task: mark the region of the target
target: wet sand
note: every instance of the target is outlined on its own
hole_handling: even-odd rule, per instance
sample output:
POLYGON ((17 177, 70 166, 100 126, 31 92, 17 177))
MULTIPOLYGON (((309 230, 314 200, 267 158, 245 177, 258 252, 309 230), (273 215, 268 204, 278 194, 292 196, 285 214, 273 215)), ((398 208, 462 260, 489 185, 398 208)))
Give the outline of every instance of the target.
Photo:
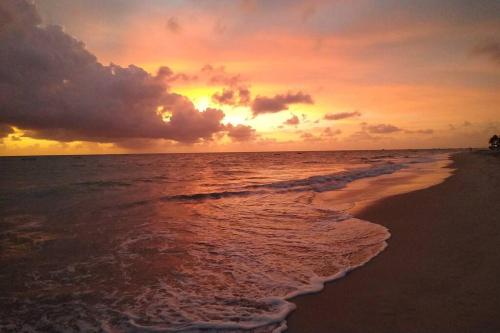
POLYGON ((451 177, 440 184, 429 188, 390 197, 374 203, 355 212, 356 217, 386 226, 390 231, 392 236, 385 251, 366 265, 349 273, 347 277, 329 283, 322 292, 298 297, 292 300, 299 307, 288 318, 288 333, 388 332, 500 332, 500 207, 500 156, 484 152, 454 154, 451 167, 456 169, 451 177))

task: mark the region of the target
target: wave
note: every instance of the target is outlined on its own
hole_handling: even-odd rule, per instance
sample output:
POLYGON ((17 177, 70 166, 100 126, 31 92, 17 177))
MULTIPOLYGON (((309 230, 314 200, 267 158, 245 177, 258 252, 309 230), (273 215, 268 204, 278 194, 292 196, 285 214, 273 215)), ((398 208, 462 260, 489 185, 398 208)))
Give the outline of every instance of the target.
POLYGON ((393 173, 405 167, 405 164, 385 164, 385 165, 366 168, 362 168, 324 175, 313 176, 301 179, 277 182, 269 184, 255 185, 251 187, 258 188, 262 187, 266 188, 285 189, 308 190, 312 190, 316 192, 320 192, 338 189, 344 187, 349 183, 355 180, 387 174, 393 173))
POLYGON ((351 182, 359 179, 379 176, 385 174, 391 174, 405 167, 405 164, 397 164, 390 163, 367 168, 361 168, 340 172, 330 174, 313 176, 305 178, 271 183, 245 186, 242 190, 234 191, 226 191, 202 193, 184 194, 162 197, 161 200, 174 201, 192 201, 213 199, 217 199, 240 196, 247 196, 271 192, 302 192, 306 191, 321 192, 336 190, 344 187, 351 182))
MULTIPOLYGON (((213 301, 226 311, 219 312, 217 321, 194 320, 168 328, 162 323, 141 323, 141 317, 133 307, 126 311, 120 311, 125 321, 133 327, 132 331, 152 332, 189 333, 214 332, 226 333, 233 332, 251 332, 281 333, 287 329, 286 318, 296 307, 291 301, 294 297, 321 291, 327 282, 342 278, 351 271, 364 265, 386 248, 390 234, 387 228, 366 221, 353 218, 349 218, 341 222, 335 223, 335 228, 345 235, 351 235, 354 245, 349 246, 347 241, 344 255, 349 258, 351 253, 355 253, 357 260, 349 263, 339 263, 334 274, 320 275, 311 271, 297 272, 296 280, 289 280, 289 276, 269 275, 265 273, 271 271, 270 267, 263 267, 263 272, 253 272, 255 277, 245 281, 246 289, 250 285, 255 285, 261 288, 268 288, 269 295, 261 298, 256 294, 246 294, 245 298, 236 297, 228 291, 220 291, 213 301), (240 322, 234 322, 233 317, 237 311, 244 311, 247 316, 240 322), (270 283, 284 288, 269 288, 270 283), (280 293, 286 286, 290 292, 280 293), (262 279, 272 279, 267 285, 262 279), (353 228, 357 232, 352 232, 353 228)), ((197 293, 184 290, 172 290, 172 286, 161 284, 154 288, 146 288, 139 299, 148 299, 151 306, 155 303, 156 290, 169 289, 169 292, 186 301, 194 308, 207 306, 207 304, 201 301, 197 293)), ((105 326, 104 331, 113 332, 122 327, 105 326)), ((336 239, 335 234, 331 234, 332 240, 336 239)), ((168 301, 164 306, 169 307, 168 301)), ((279 268, 279 261, 275 263, 279 268)), ((330 253, 333 257, 336 253, 330 253)), ((273 261, 267 264, 273 265, 273 261)), ((206 274, 210 272, 200 271, 206 274)), ((251 288, 245 292, 250 292, 251 288)))
POLYGON ((170 196, 163 197, 162 200, 166 200, 168 201, 173 200, 186 201, 193 200, 216 199, 220 199, 225 197, 240 196, 246 196, 259 193, 262 193, 262 191, 221 191, 223 192, 200 193, 190 194, 186 194, 170 196))

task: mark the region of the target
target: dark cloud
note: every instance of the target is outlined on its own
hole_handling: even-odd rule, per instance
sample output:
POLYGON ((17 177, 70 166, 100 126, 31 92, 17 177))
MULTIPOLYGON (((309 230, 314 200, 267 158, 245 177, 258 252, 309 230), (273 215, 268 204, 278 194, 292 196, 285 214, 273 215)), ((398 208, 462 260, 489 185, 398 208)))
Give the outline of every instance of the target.
POLYGON ((177 17, 173 16, 168 19, 166 25, 167 30, 173 33, 180 33, 182 29, 181 26, 177 17))
POLYGON ((170 68, 166 66, 161 66, 163 67, 160 67, 157 74, 157 78, 165 81, 169 83, 176 81, 185 81, 189 82, 191 81, 195 81, 199 78, 195 75, 190 75, 183 73, 174 73, 170 68))
POLYGON ((223 89, 223 91, 219 93, 216 93, 212 95, 212 100, 217 103, 222 105, 225 104, 232 105, 236 104, 236 98, 234 90, 228 89, 223 89))
POLYGON ((254 116, 265 113, 274 113, 282 111, 287 110, 290 104, 296 104, 300 103, 305 104, 314 104, 312 97, 308 94, 302 93, 303 92, 291 93, 290 92, 286 94, 278 94, 273 97, 257 96, 252 104, 252 109, 254 116))
POLYGON ((162 66, 158 71, 157 77, 170 83, 170 82, 179 81, 186 81, 188 82, 195 81, 199 78, 195 75, 190 75, 183 73, 174 73, 170 68, 166 66, 162 66))
POLYGON ((0 5, 0 104, 0 124, 8 124, 27 131, 33 137, 69 141, 80 140, 104 142, 116 142, 127 138, 166 139, 184 142, 195 142, 200 139, 211 139, 213 134, 225 129, 220 122, 224 116, 222 110, 208 109, 203 112, 197 111, 190 100, 183 96, 168 91, 168 79, 172 77, 172 72, 166 67, 161 69, 157 75, 151 75, 137 66, 122 67, 112 64, 105 66, 98 62, 95 56, 85 49, 84 44, 65 33, 60 26, 43 26, 33 3, 21 0, 1 0, 0 5))
POLYGON ((500 65, 500 42, 485 42, 478 44, 473 50, 474 54, 483 56, 487 57, 492 61, 498 65, 500 65))
POLYGON ((370 133, 377 134, 384 134, 398 132, 402 130, 402 129, 396 126, 388 124, 379 124, 373 125, 363 124, 363 129, 368 132, 370 133))
POLYGON ((295 126, 299 124, 300 122, 299 118, 295 115, 292 116, 292 117, 286 120, 283 124, 287 125, 291 125, 295 126))
POLYGON ((240 124, 235 126, 231 124, 227 124, 229 125, 226 125, 227 134, 231 139, 233 141, 243 142, 244 141, 250 141, 255 140, 257 136, 256 133, 255 129, 254 129, 250 126, 248 126, 240 124))
POLYGON ((164 148, 169 146, 169 144, 163 140, 149 139, 126 139, 115 143, 116 146, 124 148, 131 150, 138 150, 159 149, 164 148))
POLYGON ((357 117, 361 116, 361 113, 357 111, 353 111, 355 112, 344 112, 332 114, 330 113, 325 115, 324 118, 326 120, 339 120, 348 118, 357 117))
POLYGON ((0 124, 0 139, 5 137, 9 135, 10 134, 14 133, 14 130, 9 126, 5 124, 0 124))
POLYGON ((236 106, 247 105, 250 103, 251 97, 249 89, 245 87, 239 87, 237 88, 223 88, 222 92, 218 92, 212 95, 212 100, 216 103, 222 105, 231 105, 236 106))

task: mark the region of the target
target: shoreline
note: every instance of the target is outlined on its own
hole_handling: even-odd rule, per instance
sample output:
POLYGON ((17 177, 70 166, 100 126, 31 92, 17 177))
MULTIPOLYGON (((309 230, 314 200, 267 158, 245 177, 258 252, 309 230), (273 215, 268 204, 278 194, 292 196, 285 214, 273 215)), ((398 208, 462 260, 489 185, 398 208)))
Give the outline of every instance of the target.
POLYGON ((372 202, 354 212, 354 217, 384 226, 392 233, 385 250, 366 264, 349 273, 346 277, 327 283, 320 293, 303 295, 290 299, 298 308, 287 317, 288 333, 356 332, 500 332, 500 318, 497 314, 500 304, 500 288, 495 278, 500 275, 500 255, 495 245, 500 243, 500 228, 498 222, 500 215, 500 176, 496 173, 500 164, 500 157, 485 152, 457 153, 452 156, 453 163, 447 167, 455 169, 452 176, 437 185, 401 194, 394 195, 372 202))

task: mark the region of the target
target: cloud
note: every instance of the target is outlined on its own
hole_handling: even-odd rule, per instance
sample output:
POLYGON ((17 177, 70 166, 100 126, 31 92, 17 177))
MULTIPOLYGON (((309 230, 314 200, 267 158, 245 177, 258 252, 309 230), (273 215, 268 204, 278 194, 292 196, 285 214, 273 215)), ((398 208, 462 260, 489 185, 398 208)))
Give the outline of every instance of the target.
POLYGON ((292 116, 292 117, 286 120, 283 124, 288 125, 290 125, 295 126, 299 124, 300 122, 299 118, 295 115, 292 116))
POLYGON ((339 135, 343 132, 339 129, 333 130, 329 127, 328 127, 324 129, 322 133, 323 136, 330 137, 338 135, 339 135))
POLYGON ((209 76, 208 83, 212 85, 224 85, 229 87, 233 87, 233 88, 238 86, 242 83, 243 79, 240 74, 236 74, 232 75, 227 73, 224 66, 219 66, 217 67, 210 64, 205 64, 201 69, 201 73, 209 76))
POLYGON ((214 93, 212 96, 212 100, 216 103, 222 105, 235 105, 233 106, 242 105, 248 105, 251 99, 251 95, 248 88, 242 86, 234 89, 230 88, 225 88, 220 92, 214 93))
POLYGON ((434 129, 421 129, 415 130, 405 129, 389 124, 380 124, 370 125, 365 122, 361 123, 362 131, 358 133, 359 138, 363 136, 359 133, 365 133, 367 138, 368 137, 374 138, 368 135, 370 134, 387 134, 399 132, 403 132, 407 134, 423 134, 427 135, 434 134, 434 129))
POLYGON ((168 30, 173 33, 180 33, 182 29, 177 17, 173 16, 168 19, 166 25, 167 30, 168 30))
POLYGON ((231 124, 227 124, 229 125, 226 125, 227 135, 234 141, 242 142, 255 140, 257 136, 256 133, 255 129, 254 129, 250 126, 240 124, 235 126, 231 124))
POLYGON ((474 47, 472 53, 478 55, 485 56, 498 65, 500 65, 500 42, 483 42, 474 47))
POLYGON ((338 129, 333 130, 329 127, 327 127, 323 129, 319 135, 315 135, 311 133, 307 132, 299 132, 301 133, 300 138, 304 140, 305 141, 311 142, 324 141, 329 141, 336 140, 336 136, 341 135, 342 131, 338 129))
POLYGON ((324 118, 326 120, 339 120, 348 118, 357 117, 361 116, 361 113, 357 111, 353 111, 355 112, 344 112, 332 114, 330 113, 325 115, 324 118))
POLYGON ((163 66, 159 68, 157 75, 158 78, 165 81, 169 83, 176 81, 186 81, 188 82, 197 80, 199 78, 195 75, 190 75, 183 73, 174 73, 170 68, 166 66, 163 66))
POLYGON ((69 141, 117 142, 126 139, 166 139, 189 143, 203 139, 210 140, 214 134, 225 129, 221 122, 225 113, 216 109, 208 109, 200 113, 190 100, 183 96, 169 91, 168 81, 172 74, 166 66, 155 75, 151 75, 139 67, 132 65, 125 67, 112 64, 106 66, 98 62, 96 57, 85 48, 84 44, 65 33, 61 27, 52 25, 43 26, 34 5, 30 2, 21 0, 5 0, 0 3, 0 12, 3 18, 0 22, 0 95, 0 123, 20 128, 33 137, 69 141))
POLYGON ((240 87, 238 88, 239 100, 239 104, 242 105, 249 105, 251 101, 251 94, 249 89, 245 87, 240 87))
POLYGON ((302 93, 303 92, 291 93, 290 92, 286 94, 278 94, 273 97, 257 96, 254 100, 252 104, 252 110, 255 117, 260 114, 269 113, 274 113, 282 111, 287 110, 290 104, 314 104, 312 97, 308 94, 302 93))
POLYGON ((357 141, 378 141, 382 139, 382 137, 377 136, 373 136, 368 133, 365 131, 359 131, 355 132, 349 136, 349 140, 352 141, 356 142, 357 141))
POLYGON ((217 103, 220 104, 225 104, 232 105, 236 103, 236 98, 234 90, 228 89, 222 89, 224 90, 220 93, 214 93, 212 96, 212 100, 217 103))
POLYGON ((434 130, 432 129, 422 129, 418 130, 405 130, 404 132, 408 134, 426 134, 431 135, 429 134, 434 134, 434 130))
POLYGON ((384 134, 398 132, 402 130, 402 129, 396 126, 389 124, 382 124, 370 125, 363 123, 363 130, 373 134, 384 134))
POLYGON ((9 135, 10 134, 14 133, 14 130, 9 126, 5 124, 0 124, 0 139, 5 137, 9 135))
POLYGON ((304 140, 305 141, 319 141, 322 139, 318 136, 316 136, 308 132, 307 132, 300 134, 300 138, 304 140))
POLYGON ((215 67, 207 63, 200 71, 202 75, 208 75, 208 85, 221 85, 225 86, 221 92, 218 92, 212 95, 212 100, 216 103, 222 105, 232 105, 236 106, 249 105, 251 101, 251 94, 249 89, 240 74, 231 75, 227 73, 224 66, 215 67))

